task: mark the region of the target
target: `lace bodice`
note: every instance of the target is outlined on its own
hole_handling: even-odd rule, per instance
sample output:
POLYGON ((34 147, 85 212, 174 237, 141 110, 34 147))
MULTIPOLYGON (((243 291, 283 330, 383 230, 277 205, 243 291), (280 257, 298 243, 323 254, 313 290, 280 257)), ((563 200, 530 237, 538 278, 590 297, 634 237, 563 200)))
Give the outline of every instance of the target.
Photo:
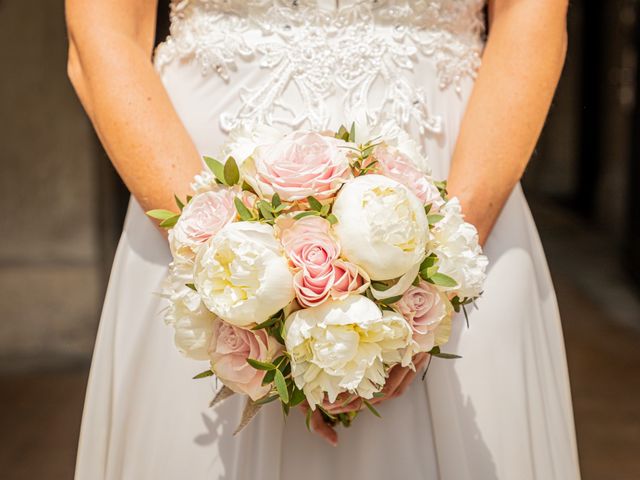
POLYGON ((440 117, 430 112, 425 92, 409 75, 417 61, 429 61, 434 65, 440 89, 458 88, 466 77, 474 78, 479 65, 483 42, 483 0, 173 0, 171 8, 171 35, 157 48, 155 60, 158 70, 179 59, 196 60, 203 75, 216 75, 231 84, 240 62, 256 62, 265 73, 257 85, 245 88, 239 109, 222 113, 219 124, 226 132, 247 121, 284 123, 294 128, 306 123, 310 128, 325 128, 329 117, 325 100, 332 95, 342 95, 343 110, 352 116, 364 111, 376 123, 391 118, 402 124, 415 120, 422 131, 440 132, 440 117), (370 101, 372 85, 382 83, 384 87, 374 107, 370 101), (297 93, 296 108, 291 107, 292 89, 297 93))

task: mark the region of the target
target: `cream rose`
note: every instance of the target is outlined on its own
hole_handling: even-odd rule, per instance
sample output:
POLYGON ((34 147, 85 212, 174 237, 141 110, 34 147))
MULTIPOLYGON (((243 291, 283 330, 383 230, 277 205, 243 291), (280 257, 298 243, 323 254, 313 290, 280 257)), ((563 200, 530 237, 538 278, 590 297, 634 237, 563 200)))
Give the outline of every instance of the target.
POLYGON ((271 385, 261 385, 266 371, 257 370, 247 363, 248 358, 268 363, 281 353, 282 347, 278 342, 267 334, 265 330, 252 331, 236 327, 218 319, 213 324, 211 340, 208 351, 211 362, 212 370, 223 383, 235 392, 245 394, 255 401, 269 393, 271 385))
POLYGON ((331 198, 344 182, 352 176, 348 156, 347 142, 313 132, 298 131, 290 134, 277 143, 258 147, 252 156, 243 163, 241 170, 244 179, 262 196, 269 198, 276 192, 283 200, 290 201, 302 200, 309 196, 314 196, 319 199, 331 198))
POLYGON ((340 301, 328 301, 317 307, 299 310, 290 315, 286 320, 284 337, 287 350, 291 355, 292 375, 297 386, 304 391, 311 408, 323 402, 326 394, 330 402, 334 402, 339 394, 346 391, 368 398, 381 389, 386 379, 388 366, 397 362, 410 363, 410 358, 403 358, 402 353, 407 350, 412 341, 412 332, 410 326, 402 316, 394 312, 383 312, 369 299, 360 295, 352 295, 340 301))
POLYGON ((196 288, 207 308, 224 320, 236 326, 244 327, 267 320, 270 316, 289 304, 295 295, 293 288, 293 278, 279 243, 275 237, 273 228, 268 225, 251 222, 236 222, 226 226, 201 249, 195 261, 194 278, 196 288))
POLYGON ((449 290, 453 291, 462 298, 472 298, 480 295, 486 276, 486 269, 488 265, 488 258, 482 254, 482 250, 478 242, 478 232, 472 224, 465 222, 459 202, 457 198, 453 198, 445 204, 440 213, 444 215, 443 219, 438 222, 433 229, 433 238, 429 245, 429 249, 438 256, 438 271, 452 277, 459 285, 443 290, 449 290))
POLYGON ((342 256, 359 266, 374 280, 387 280, 402 276, 422 261, 429 236, 428 220, 421 202, 409 189, 396 181, 381 175, 372 174, 358 177, 346 183, 337 196, 333 208, 333 214, 339 219, 334 229, 342 248, 342 256))

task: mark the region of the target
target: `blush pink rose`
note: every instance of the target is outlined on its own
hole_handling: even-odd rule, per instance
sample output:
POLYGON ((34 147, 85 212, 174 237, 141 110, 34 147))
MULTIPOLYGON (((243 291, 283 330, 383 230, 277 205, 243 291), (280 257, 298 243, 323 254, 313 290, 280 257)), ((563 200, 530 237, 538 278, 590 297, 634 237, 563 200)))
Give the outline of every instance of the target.
POLYGON ((294 289, 296 293, 296 297, 298 301, 302 306, 307 308, 317 306, 329 298, 334 284, 335 274, 333 265, 328 265, 325 271, 320 271, 310 274, 306 269, 302 269, 294 275, 294 289))
POLYGON ((316 216, 307 216, 296 221, 280 231, 280 238, 286 254, 294 267, 305 269, 310 276, 322 275, 338 257, 340 252, 340 248, 338 243, 331 233, 331 225, 326 219, 316 216))
POLYGON ((196 249, 219 231, 227 224, 233 221, 236 216, 236 210, 234 204, 235 193, 231 190, 224 187, 214 191, 210 191, 196 195, 184 208, 178 222, 170 232, 170 243, 174 256, 192 256, 196 249))
POLYGON ((261 385, 266 371, 257 370, 247 363, 248 358, 268 362, 277 357, 282 352, 282 346, 267 334, 265 330, 252 331, 236 327, 219 319, 214 322, 212 335, 208 350, 213 372, 224 384, 235 392, 245 394, 255 401, 265 396, 271 390, 269 385, 261 385))
POLYGON ((373 150, 373 157, 378 161, 377 168, 380 174, 395 180, 401 183, 410 189, 420 200, 424 205, 432 204, 431 213, 435 212, 444 205, 444 201, 441 196, 436 186, 429 180, 428 176, 417 167, 410 158, 396 148, 385 145, 380 145, 373 150))
POLYGON ((362 293, 369 287, 370 281, 366 273, 358 268, 355 264, 341 260, 337 260, 334 264, 334 280, 331 294, 333 299, 342 300, 351 294, 358 294, 362 293))
POLYGON ((427 351, 433 348, 434 336, 435 330, 447 314, 447 306, 441 292, 435 287, 422 279, 417 286, 412 286, 405 292, 400 300, 394 304, 398 310, 410 324, 413 331, 413 338, 421 348, 421 351, 427 351))
POLYGON ((313 196, 319 199, 326 199, 332 197, 344 182, 352 177, 348 156, 347 143, 342 140, 312 132, 298 131, 286 136, 276 143, 258 147, 252 156, 243 163, 242 172, 244 179, 262 196, 269 198, 276 192, 284 201, 293 201, 302 200, 309 196, 313 196))

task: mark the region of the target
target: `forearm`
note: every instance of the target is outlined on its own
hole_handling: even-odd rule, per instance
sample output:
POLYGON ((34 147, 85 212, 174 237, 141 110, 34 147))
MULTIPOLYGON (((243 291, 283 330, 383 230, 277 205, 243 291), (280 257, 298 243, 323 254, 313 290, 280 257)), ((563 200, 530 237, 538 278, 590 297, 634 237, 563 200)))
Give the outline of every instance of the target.
POLYGON ((484 243, 511 192, 521 177, 536 144, 549 109, 562 68, 566 52, 565 7, 562 0, 503 0, 494 4, 491 13, 493 18, 481 68, 464 117, 452 161, 448 186, 450 195, 458 197, 462 203, 467 219, 478 228, 481 243, 484 243))
POLYGON ((144 209, 157 208, 175 209, 173 193, 183 196, 189 192, 189 184, 192 178, 201 168, 200 159, 195 147, 174 109, 162 84, 150 61, 150 47, 147 51, 131 37, 108 29, 100 30, 95 28, 90 33, 78 32, 71 35, 69 65, 69 75, 107 153, 129 189, 144 209))

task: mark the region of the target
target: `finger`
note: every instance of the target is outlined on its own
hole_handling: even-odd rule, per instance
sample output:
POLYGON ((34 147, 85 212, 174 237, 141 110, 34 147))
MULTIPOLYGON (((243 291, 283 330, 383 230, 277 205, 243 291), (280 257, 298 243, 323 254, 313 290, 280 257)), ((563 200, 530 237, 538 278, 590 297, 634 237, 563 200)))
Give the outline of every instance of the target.
POLYGON ((414 362, 415 370, 409 370, 396 389, 393 395, 396 397, 401 396, 407 389, 409 387, 419 371, 420 371, 427 361, 428 355, 424 354, 419 354, 414 358, 414 362))
POLYGON ((351 412, 360 410, 362 406, 362 398, 355 396, 349 402, 345 404, 344 402, 331 405, 325 408, 329 413, 333 414, 337 414, 351 412))
POLYGON ((330 444, 335 447, 337 446, 338 438, 337 432, 329 425, 325 422, 320 411, 318 409, 313 412, 311 419, 311 426, 313 431, 323 438, 330 444))

